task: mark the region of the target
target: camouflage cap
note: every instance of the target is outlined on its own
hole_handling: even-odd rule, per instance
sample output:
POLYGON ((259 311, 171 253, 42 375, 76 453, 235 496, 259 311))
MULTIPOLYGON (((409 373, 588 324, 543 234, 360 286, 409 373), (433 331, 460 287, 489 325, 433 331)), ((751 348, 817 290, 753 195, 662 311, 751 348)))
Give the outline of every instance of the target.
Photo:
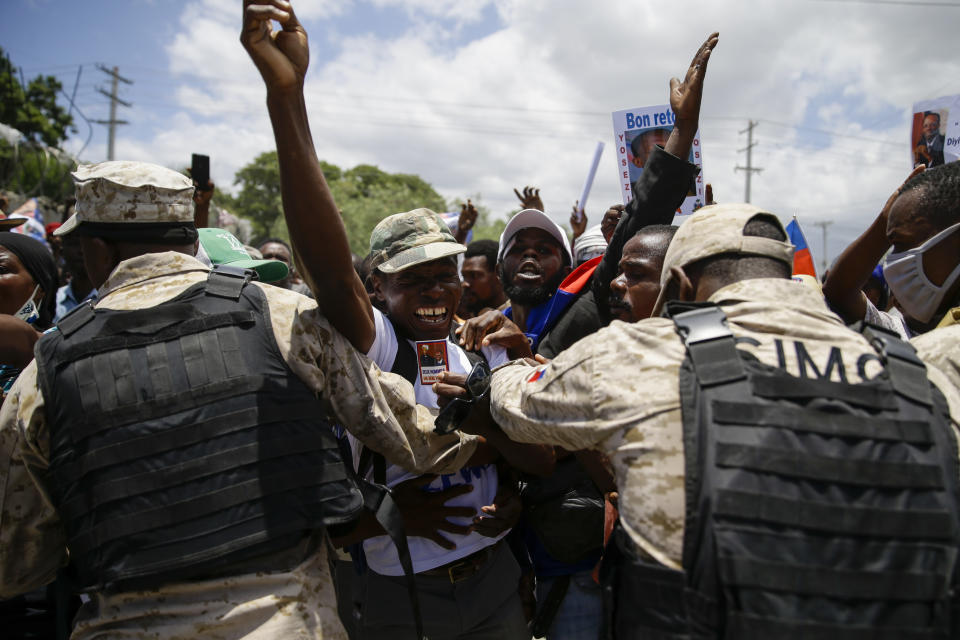
POLYGON ((193 188, 192 181, 182 174, 167 168, 150 163, 127 161, 109 161, 95 164, 81 165, 72 174, 76 189, 76 201, 75 213, 53 234, 62 235, 72 232, 80 225, 91 223, 114 225, 118 223, 153 224, 192 224, 194 219, 193 188))
POLYGON ((734 254, 764 256, 782 261, 792 269, 794 248, 791 243, 762 237, 744 235, 745 226, 756 215, 765 214, 774 222, 786 238, 787 234, 776 215, 749 204, 720 204, 703 207, 680 225, 666 252, 661 273, 661 293, 655 306, 654 315, 662 307, 673 267, 683 267, 708 257, 724 254, 734 254))
POLYGON ((466 247, 456 241, 443 219, 437 213, 425 208, 420 208, 408 212, 391 215, 379 222, 372 232, 370 240, 371 268, 376 268, 385 273, 394 273, 422 263, 466 252, 466 247))

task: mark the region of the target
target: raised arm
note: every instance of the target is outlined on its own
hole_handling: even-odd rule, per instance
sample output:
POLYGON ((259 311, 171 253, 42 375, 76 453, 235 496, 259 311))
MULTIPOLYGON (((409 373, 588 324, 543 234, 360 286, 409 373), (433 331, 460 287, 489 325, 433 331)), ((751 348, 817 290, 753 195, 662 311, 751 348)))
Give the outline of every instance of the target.
POLYGON ((373 344, 375 332, 372 308, 363 284, 353 269, 350 249, 344 226, 319 164, 310 133, 303 92, 303 83, 309 60, 307 34, 296 18, 291 3, 281 0, 245 0, 241 41, 263 78, 267 91, 267 104, 276 140, 284 214, 294 246, 299 270, 315 295, 318 305, 330 322, 360 351, 367 352, 373 344), (280 31, 271 30, 272 20, 280 25, 280 31))
MULTIPOLYGON (((823 285, 823 294, 831 309, 836 313, 848 324, 864 319, 866 311, 866 296, 861 289, 873 270, 889 248, 890 244, 886 234, 889 210, 899 195, 903 184, 889 197, 881 211, 871 226, 840 254, 823 285)), ((904 184, 926 169, 922 164, 913 170, 908 176, 904 184)))
POLYGON ((643 227, 658 224, 671 224, 676 210, 688 193, 689 185, 699 170, 687 160, 697 130, 707 63, 718 41, 718 34, 713 32, 699 48, 690 65, 682 82, 676 78, 670 79, 670 104, 676 118, 674 127, 663 150, 655 148, 633 188, 633 197, 626 207, 591 284, 593 293, 601 312, 605 313, 605 301, 609 291, 609 284, 616 277, 624 244, 643 227))

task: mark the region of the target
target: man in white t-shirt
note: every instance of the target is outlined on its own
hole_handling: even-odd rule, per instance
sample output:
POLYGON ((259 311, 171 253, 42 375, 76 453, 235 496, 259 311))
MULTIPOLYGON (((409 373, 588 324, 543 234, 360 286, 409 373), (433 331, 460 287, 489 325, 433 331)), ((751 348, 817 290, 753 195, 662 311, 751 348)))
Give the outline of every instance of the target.
MULTIPOLYGON (((494 505, 498 490, 498 472, 493 462, 501 455, 514 466, 533 473, 548 471, 553 454, 546 448, 503 441, 481 446, 466 467, 455 473, 425 480, 424 488, 428 493, 467 484, 473 488, 445 502, 445 507, 462 507, 464 517, 455 519, 429 538, 411 534, 408 543, 421 601, 425 630, 430 638, 512 638, 529 637, 516 588, 520 572, 510 550, 498 541, 509 532, 509 527, 474 527, 474 517, 487 515, 480 509, 494 505)), ((439 407, 432 386, 443 371, 467 374, 478 356, 469 355, 450 339, 451 324, 462 293, 456 258, 466 247, 457 243, 440 217, 428 209, 419 209, 390 216, 379 223, 371 235, 371 263, 373 292, 384 312, 373 308, 374 339, 366 354, 384 370, 402 375, 413 384, 417 403, 433 409, 439 407)), ((366 539, 363 545, 367 568, 362 616, 363 638, 401 637, 410 617, 401 610, 406 606, 406 588, 396 548, 387 535, 366 539)), ((367 464, 360 443, 350 438, 356 468, 369 478, 376 478, 376 464, 367 464)), ((386 464, 383 479, 390 488, 417 476, 401 467, 386 464)), ((484 347, 482 356, 492 368, 509 360, 501 346, 484 347)), ((405 515, 405 524, 416 533, 417 526, 405 515)))
MULTIPOLYGON (((378 225, 371 240, 376 298, 385 315, 376 314, 364 284, 355 272, 341 214, 329 190, 316 155, 303 101, 303 87, 309 56, 306 34, 289 3, 246 1, 242 41, 261 74, 267 88, 267 106, 274 127, 284 213, 292 241, 297 269, 310 287, 325 318, 360 352, 369 354, 387 370, 412 358, 415 370, 406 372, 420 404, 437 407, 428 382, 445 369, 464 371, 470 364, 466 357, 447 337, 462 292, 455 257, 464 251, 437 215, 425 209, 392 216, 378 225), (428 363, 446 363, 420 366, 410 341, 427 343, 428 363), (271 20, 279 24, 283 33, 271 33, 271 20)), ((466 506, 428 510, 400 505, 411 546, 426 635, 435 640, 450 638, 529 638, 516 590, 519 569, 508 548, 497 540, 498 511, 492 501, 498 489, 496 470, 489 464, 502 457, 511 465, 527 472, 550 473, 553 461, 552 448, 514 444, 505 439, 481 445, 460 474, 414 479, 429 491, 452 485, 442 496, 457 495, 466 506), (445 521, 453 508, 466 519, 457 523, 445 521), (440 525, 427 532, 423 521, 435 521, 440 510, 440 525), (446 540, 436 530, 450 534, 446 540)), ((375 537, 370 540, 365 605, 360 617, 363 638, 412 637, 414 627, 403 576, 390 575, 396 557, 390 544, 375 537)), ((407 484, 396 492, 435 506, 437 494, 425 493, 407 484)), ((388 485, 406 477, 403 470, 386 467, 388 485)), ((424 430, 421 445, 444 440, 424 430)), ((493 366, 504 358, 489 353, 493 366)))

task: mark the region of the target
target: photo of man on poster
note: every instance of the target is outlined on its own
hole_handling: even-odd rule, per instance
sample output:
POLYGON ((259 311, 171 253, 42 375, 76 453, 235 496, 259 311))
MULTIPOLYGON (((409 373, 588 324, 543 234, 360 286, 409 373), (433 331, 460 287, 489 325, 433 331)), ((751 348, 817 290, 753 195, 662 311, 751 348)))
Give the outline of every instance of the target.
MULTIPOLYGON (((941 131, 941 124, 942 120, 940 111, 924 111, 920 123, 920 135, 914 136, 916 142, 914 146, 914 167, 923 164, 929 168, 944 164, 944 147, 945 137, 941 131)), ((918 114, 915 114, 915 121, 918 114)))

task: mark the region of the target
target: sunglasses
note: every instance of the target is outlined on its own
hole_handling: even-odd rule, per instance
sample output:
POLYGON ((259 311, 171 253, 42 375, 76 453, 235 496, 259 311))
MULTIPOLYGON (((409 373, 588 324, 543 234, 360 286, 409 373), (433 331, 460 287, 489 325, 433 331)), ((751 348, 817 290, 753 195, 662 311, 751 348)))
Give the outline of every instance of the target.
POLYGON ((459 429, 468 416, 475 402, 483 399, 489 393, 491 372, 489 366, 485 361, 481 360, 474 365, 466 379, 465 386, 470 398, 455 398, 441 409, 434 422, 434 432, 441 435, 448 434, 459 429))

